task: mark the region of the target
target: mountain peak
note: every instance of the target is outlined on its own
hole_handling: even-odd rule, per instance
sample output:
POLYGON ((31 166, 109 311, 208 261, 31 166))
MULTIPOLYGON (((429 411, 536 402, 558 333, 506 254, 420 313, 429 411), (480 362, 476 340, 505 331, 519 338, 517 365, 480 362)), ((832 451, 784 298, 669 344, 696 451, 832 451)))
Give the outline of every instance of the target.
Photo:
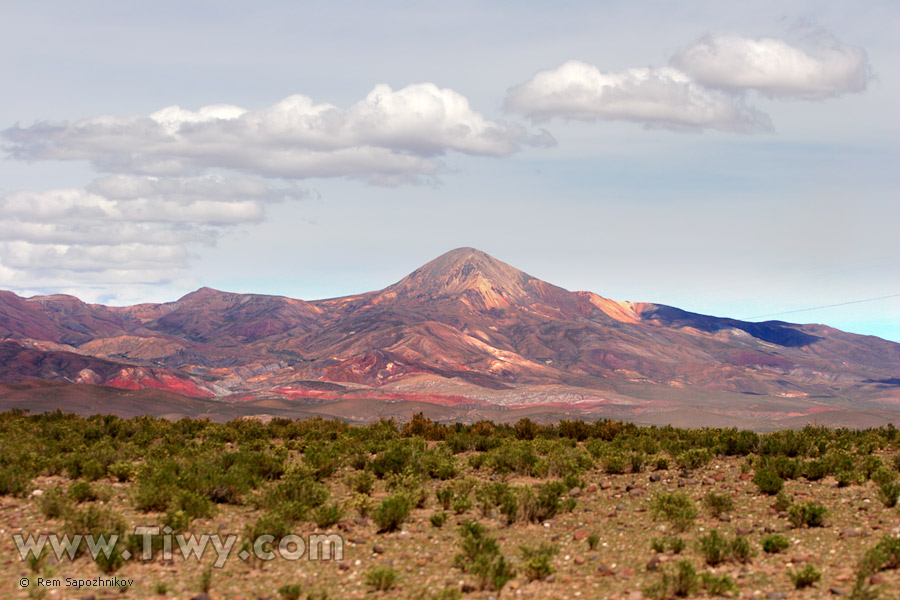
POLYGON ((469 303, 484 308, 502 308, 521 301, 531 295, 530 284, 539 280, 475 248, 461 247, 450 251, 436 258, 413 272, 402 280, 386 289, 385 292, 408 298, 435 298, 460 297, 469 303))

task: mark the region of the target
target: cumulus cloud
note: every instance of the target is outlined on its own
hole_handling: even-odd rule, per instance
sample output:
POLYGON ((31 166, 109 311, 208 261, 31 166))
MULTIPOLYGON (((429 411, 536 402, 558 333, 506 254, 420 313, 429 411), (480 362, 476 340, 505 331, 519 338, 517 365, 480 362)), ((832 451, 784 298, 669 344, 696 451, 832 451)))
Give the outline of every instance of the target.
POLYGON ((127 175, 101 177, 85 188, 0 193, 0 287, 51 289, 73 281, 117 284, 138 282, 148 284, 170 281, 187 265, 192 244, 211 244, 236 225, 258 222, 264 218, 266 205, 287 198, 301 198, 306 192, 291 185, 279 187, 250 177, 213 175, 179 178, 167 178, 127 175))
POLYGON ((555 69, 541 71, 528 81, 509 90, 506 99, 506 108, 526 115, 539 122, 556 117, 589 121, 598 120, 623 120, 641 123, 648 127, 687 130, 713 129, 736 132, 766 131, 772 128, 767 115, 743 105, 734 98, 704 88, 680 71, 670 68, 636 68, 617 73, 607 73, 592 65, 572 59, 555 69))
POLYGON ((520 125, 491 121, 472 109, 463 94, 428 83, 411 85, 396 91, 385 85, 376 86, 365 98, 345 110, 330 104, 317 104, 304 95, 293 95, 268 108, 253 111, 230 105, 208 106, 193 112, 173 105, 146 116, 120 117, 104 116, 71 123, 40 123, 27 127, 14 127, 3 132, 11 156, 26 160, 89 160, 101 172, 171 176, 184 176, 214 168, 237 170, 264 176, 294 178, 347 176, 361 178, 377 183, 398 183, 436 174, 442 167, 439 157, 450 151, 473 155, 496 156, 510 155, 525 145, 546 145, 554 142, 546 131, 533 135, 520 125))
POLYGON ((864 91, 871 75, 867 55, 864 49, 835 42, 821 43, 807 51, 775 38, 748 38, 735 35, 715 35, 702 38, 677 53, 671 60, 671 64, 689 74, 702 85, 734 92, 754 90, 773 97, 778 96, 812 100, 833 97, 841 94, 864 91))

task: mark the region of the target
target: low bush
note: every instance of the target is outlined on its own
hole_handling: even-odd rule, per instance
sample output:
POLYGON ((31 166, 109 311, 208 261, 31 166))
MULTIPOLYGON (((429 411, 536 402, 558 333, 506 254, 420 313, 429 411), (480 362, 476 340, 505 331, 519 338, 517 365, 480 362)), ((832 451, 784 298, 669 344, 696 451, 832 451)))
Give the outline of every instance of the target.
POLYGON ((650 507, 651 511, 656 518, 663 518, 671 523, 676 531, 682 532, 687 530, 697 517, 697 510, 694 501, 683 492, 660 492, 652 499, 650 507))
POLYGON ((781 535, 773 534, 765 537, 762 541, 762 547, 765 553, 774 554, 782 552, 790 547, 790 543, 788 539, 781 535))
POLYGON ((365 576, 365 583, 377 591, 385 592, 393 588, 396 583, 398 578, 398 574, 392 567, 386 566, 376 567, 367 572, 365 576))
POLYGON ((730 513, 734 508, 734 503, 732 497, 727 494, 718 494, 710 491, 704 498, 703 502, 713 517, 718 517, 723 514, 730 513))
POLYGON ((515 574, 515 570, 501 553, 495 539, 487 535, 487 530, 480 524, 470 521, 465 521, 460 528, 460 553, 455 556, 454 561, 455 566, 477 577, 479 589, 499 591, 515 574))
POLYGON ((666 568, 662 569, 659 581, 644 588, 644 596, 658 600, 667 600, 674 597, 681 598, 687 597, 695 593, 700 585, 700 580, 692 563, 688 560, 682 560, 675 564, 674 569, 666 568))
POLYGON ((813 586, 821 580, 822 576, 821 571, 811 564, 807 564, 803 568, 789 572, 789 576, 795 588, 800 589, 813 586))
POLYGON ((794 504, 788 510, 788 518, 793 527, 797 528, 805 525, 809 527, 823 527, 827 510, 823 505, 810 501, 807 502, 794 504))
POLYGON ((405 494, 394 494, 383 501, 373 513, 373 519, 378 528, 379 532, 388 532, 397 530, 404 521, 408 518, 411 508, 411 503, 405 494))
POLYGON ((553 544, 543 542, 537 547, 524 545, 520 548, 522 559, 522 569, 525 576, 528 581, 541 580, 545 579, 550 575, 556 571, 552 564, 552 559, 559 551, 558 547, 553 544))
POLYGON ((784 483, 783 479, 773 470, 769 468, 756 469, 753 479, 753 483, 756 484, 761 493, 769 495, 775 495, 782 490, 784 483))

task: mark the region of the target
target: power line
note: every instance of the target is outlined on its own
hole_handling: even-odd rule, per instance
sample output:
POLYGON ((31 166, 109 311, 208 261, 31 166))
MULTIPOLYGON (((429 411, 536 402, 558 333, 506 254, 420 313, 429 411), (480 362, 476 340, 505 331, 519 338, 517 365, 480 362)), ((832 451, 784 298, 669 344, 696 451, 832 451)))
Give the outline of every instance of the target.
POLYGON ((857 300, 822 306, 815 307, 768 314, 746 317, 747 320, 796 313, 823 309, 848 305, 853 304, 869 302, 886 299, 897 297, 900 297, 900 294, 894 294, 885 296, 873 298, 857 300))

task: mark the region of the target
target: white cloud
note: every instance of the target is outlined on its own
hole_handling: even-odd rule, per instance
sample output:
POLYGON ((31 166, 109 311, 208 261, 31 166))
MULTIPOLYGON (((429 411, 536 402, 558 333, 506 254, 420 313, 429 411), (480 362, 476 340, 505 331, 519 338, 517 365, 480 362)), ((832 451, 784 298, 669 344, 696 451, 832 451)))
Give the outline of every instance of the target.
POLYGON ((821 99, 865 90, 870 74, 867 55, 864 49, 831 41, 826 44, 821 43, 808 51, 789 45, 783 40, 772 38, 747 38, 735 35, 718 35, 703 37, 672 57, 672 65, 688 73, 697 81, 705 86, 738 92, 752 89, 770 96, 781 96, 805 99, 821 99))
POLYGON ((288 197, 301 197, 305 192, 295 187, 277 187, 253 178, 212 175, 182 178, 166 178, 117 175, 98 179, 84 189, 63 189, 40 192, 26 191, 0 195, 0 287, 51 289, 82 281, 95 284, 158 283, 169 281, 188 264, 191 245, 213 243, 235 225, 258 222, 264 218, 266 204, 288 197))
POLYGON ((528 81, 509 90, 506 99, 506 108, 527 115, 536 121, 558 118, 585 120, 622 120, 643 123, 646 127, 685 130, 713 129, 736 132, 766 131, 771 129, 770 119, 760 112, 745 106, 735 99, 704 88, 676 69, 668 68, 636 68, 617 73, 606 73, 594 66, 580 61, 572 60, 555 69, 541 71, 528 81))
POLYGON ((330 104, 317 104, 304 95, 293 95, 263 110, 246 110, 236 106, 214 105, 191 111, 172 106, 146 116, 123 117, 103 116, 72 123, 39 123, 29 127, 15 127, 2 132, 14 157, 26 160, 56 159, 67 160, 89 160, 102 172, 183 176, 213 168, 233 169, 266 176, 292 178, 350 176, 380 183, 393 183, 435 175, 443 166, 437 158, 450 150, 471 155, 504 156, 516 152, 523 145, 546 145, 554 142, 546 131, 534 136, 520 125, 489 120, 471 108, 467 99, 459 93, 424 82, 395 91, 385 85, 378 85, 363 99, 345 110, 330 104))

